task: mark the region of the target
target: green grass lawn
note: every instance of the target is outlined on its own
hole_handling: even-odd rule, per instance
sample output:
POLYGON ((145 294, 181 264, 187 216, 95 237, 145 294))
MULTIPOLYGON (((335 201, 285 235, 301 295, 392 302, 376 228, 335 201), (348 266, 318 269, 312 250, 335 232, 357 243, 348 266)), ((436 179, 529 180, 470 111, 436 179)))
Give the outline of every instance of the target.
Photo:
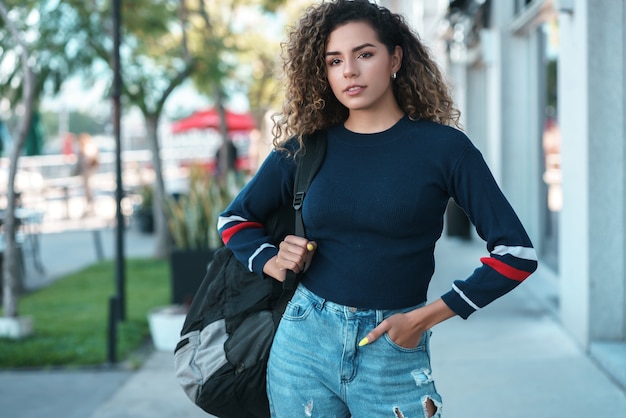
MULTIPOLYGON (((111 259, 62 278, 48 286, 33 293, 21 296, 18 307, 20 316, 33 316, 35 332, 33 336, 20 340, 0 339, 0 368, 38 367, 100 365, 107 362, 109 300, 115 293, 115 263, 111 259)), ((149 335, 147 314, 152 308, 168 304, 170 300, 169 260, 145 259, 127 259, 126 264, 126 320, 118 324, 117 361, 129 361, 136 350, 144 344, 149 335)))

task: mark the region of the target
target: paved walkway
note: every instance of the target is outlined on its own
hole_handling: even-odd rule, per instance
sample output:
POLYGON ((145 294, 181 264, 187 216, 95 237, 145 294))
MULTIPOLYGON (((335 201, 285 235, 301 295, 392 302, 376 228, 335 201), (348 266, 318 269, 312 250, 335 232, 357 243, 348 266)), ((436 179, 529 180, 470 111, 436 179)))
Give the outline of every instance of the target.
MULTIPOLYGON (((433 370, 438 389, 444 399, 444 416, 450 418, 566 418, 587 417, 622 418, 626 409, 626 396, 623 388, 613 381, 578 347, 555 319, 550 301, 553 296, 553 283, 540 271, 515 291, 475 314, 466 321, 454 318, 435 328, 432 341, 433 370)), ((161 418, 204 417, 208 416, 188 400, 173 377, 172 352, 152 351, 138 371, 119 369, 0 371, 0 415, 13 418, 161 418)), ((96 261, 98 257, 94 244, 93 227, 88 229, 44 234, 41 242, 42 258, 47 274, 31 279, 29 284, 35 286, 96 261)), ((443 237, 437 249, 437 270, 430 292, 433 298, 446 291, 452 280, 464 277, 474 268, 483 251, 480 243, 460 241, 443 237)), ((126 235, 127 256, 151 255, 152 238, 129 229, 126 235)), ((114 257, 114 235, 112 229, 104 228, 99 231, 105 258, 114 257)))
MULTIPOLYGON (((130 371, 123 366, 68 370, 48 370, 0 371, 0 416, 10 418, 33 418, 144 417, 208 417, 205 413, 190 402, 175 379, 173 373, 173 362, 171 353, 151 350, 139 371, 130 371)), ((110 223, 94 218, 44 223, 40 238, 41 260, 45 270, 40 273, 34 268, 29 253, 25 254, 27 271, 25 285, 31 289, 46 285, 60 277, 96 262, 101 258, 112 259, 115 255, 115 232, 110 223)), ((132 227, 125 229, 125 253, 127 257, 149 257, 153 254, 154 242, 152 235, 142 234, 132 227)))

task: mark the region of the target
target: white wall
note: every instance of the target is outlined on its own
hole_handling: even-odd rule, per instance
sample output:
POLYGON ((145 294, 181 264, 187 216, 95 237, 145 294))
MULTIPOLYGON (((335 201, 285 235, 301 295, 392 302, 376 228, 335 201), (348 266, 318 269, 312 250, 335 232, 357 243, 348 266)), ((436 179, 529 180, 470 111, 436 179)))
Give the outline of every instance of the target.
POLYGON ((625 152, 624 141, 626 134, 624 123, 625 110, 624 95, 625 32, 626 10, 622 0, 609 0, 590 6, 588 0, 577 0, 573 15, 561 14, 560 19, 561 59, 559 71, 559 116, 562 128, 563 207, 560 230, 561 300, 561 315, 566 327, 572 331, 581 344, 588 347, 593 340, 623 340, 625 332, 626 287, 625 282, 625 213, 625 152))
POLYGON ((624 117, 626 113, 624 102, 625 84, 624 66, 625 62, 626 33, 624 29, 626 10, 623 0, 608 0, 588 8, 588 96, 589 104, 588 111, 589 199, 589 203, 590 273, 591 338, 604 340, 623 339, 625 335, 624 311, 625 307, 625 234, 626 230, 625 205, 625 140, 624 117))
POLYGON ((560 48, 558 78, 559 102, 558 106, 562 140, 561 157, 563 204, 560 220, 560 268, 561 298, 560 302, 561 318, 565 325, 574 335, 581 344, 587 345, 589 333, 589 209, 588 204, 589 180, 588 143, 588 107, 587 86, 588 74, 586 62, 588 57, 587 44, 587 22, 586 1, 579 1, 574 15, 561 14, 559 22, 561 44, 560 48))

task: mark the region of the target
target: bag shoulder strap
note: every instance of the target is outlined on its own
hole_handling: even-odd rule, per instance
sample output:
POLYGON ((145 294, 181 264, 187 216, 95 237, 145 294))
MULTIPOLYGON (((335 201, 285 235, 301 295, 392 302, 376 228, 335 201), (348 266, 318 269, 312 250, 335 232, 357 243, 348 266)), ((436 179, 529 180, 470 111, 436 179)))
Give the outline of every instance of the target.
POLYGON ((305 233, 304 224, 302 218, 302 205, 307 191, 323 162, 325 157, 326 147, 326 131, 320 130, 311 135, 304 137, 304 155, 301 156, 298 163, 294 184, 294 192, 293 205, 296 215, 295 235, 304 237, 305 233))
MULTIPOLYGON (((295 213, 295 235, 305 237, 305 232, 304 223, 302 217, 302 206, 307 190, 322 164, 325 157, 327 139, 325 130, 318 130, 314 134, 303 137, 304 145, 303 155, 299 157, 294 184, 294 191, 293 206, 295 213)), ((283 285, 283 290, 294 290, 297 285, 297 275, 289 270, 286 279, 283 285)))

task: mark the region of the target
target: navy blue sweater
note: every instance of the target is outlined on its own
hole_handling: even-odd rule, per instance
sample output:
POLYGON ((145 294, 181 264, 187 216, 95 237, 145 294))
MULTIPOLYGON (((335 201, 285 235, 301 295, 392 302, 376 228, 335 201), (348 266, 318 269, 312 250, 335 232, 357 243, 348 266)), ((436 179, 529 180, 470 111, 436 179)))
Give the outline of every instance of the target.
MULTIPOLYGON (((468 273, 468 277, 454 282, 451 290, 442 296, 445 303, 457 314, 464 318, 511 290, 532 273, 537 267, 536 255, 529 238, 518 218, 496 183, 481 154, 463 133, 453 128, 426 121, 412 121, 405 117, 387 131, 371 134, 356 134, 339 125, 328 130, 327 155, 305 198, 303 216, 308 238, 318 245, 312 264, 302 279, 304 285, 322 298, 345 305, 373 309, 393 309, 413 306, 426 301, 427 290, 434 270, 434 247, 443 230, 443 217, 449 198, 453 198, 465 211, 486 243, 489 255, 477 261, 477 270, 468 273)), ((263 265, 278 252, 263 228, 263 221, 285 202, 291 202, 295 168, 294 161, 281 152, 273 151, 256 174, 221 215, 218 227, 224 242, 249 269, 262 275, 263 265)))

